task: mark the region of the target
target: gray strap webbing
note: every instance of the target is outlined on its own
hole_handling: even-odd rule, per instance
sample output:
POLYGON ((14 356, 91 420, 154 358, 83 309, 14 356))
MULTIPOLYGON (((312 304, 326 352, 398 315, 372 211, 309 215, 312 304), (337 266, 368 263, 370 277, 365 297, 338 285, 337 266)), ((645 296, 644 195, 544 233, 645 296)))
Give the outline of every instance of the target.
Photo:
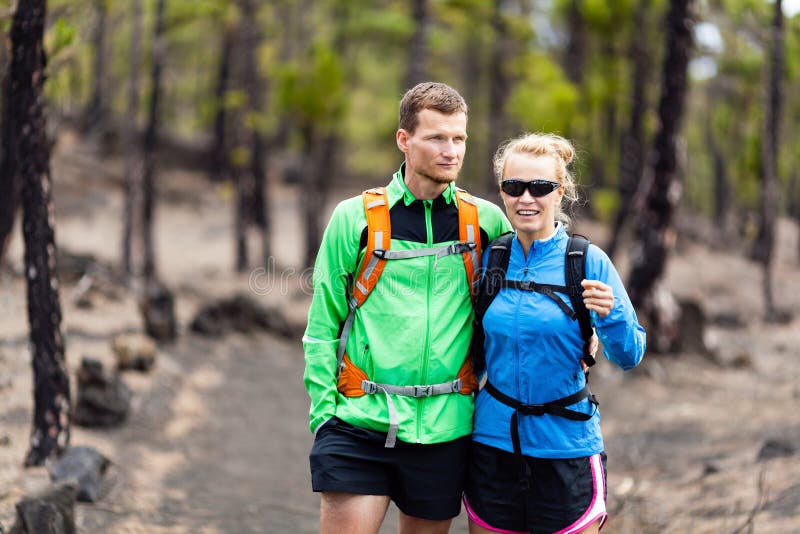
POLYGON ((388 392, 385 392, 389 414, 389 426, 385 443, 385 448, 392 448, 395 446, 399 427, 399 423, 397 413, 392 400, 388 392))
POLYGON ((399 426, 397 413, 390 395, 399 395, 418 398, 461 392, 462 384, 461 378, 449 382, 430 385, 402 386, 398 386, 373 382, 368 380, 362 380, 361 386, 363 391, 368 394, 375 394, 381 391, 386 396, 389 415, 389 427, 385 444, 385 448, 393 448, 396 443, 397 434, 399 426))
POLYGON ((476 245, 473 239, 466 242, 457 242, 450 245, 409 250, 375 250, 374 254, 378 257, 389 260, 413 258, 427 256, 435 256, 438 258, 454 254, 459 254, 470 251, 476 251, 476 245))
MULTIPOLYGON (((355 311, 358 306, 356 298, 351 298, 348 304, 349 311, 342 329, 337 350, 337 377, 340 372, 347 343, 354 319, 355 311)), ((367 266, 363 274, 364 279, 369 280, 372 276, 375 268, 380 258, 375 255, 369 258, 367 266)), ((377 231, 374 233, 376 249, 382 249, 383 245, 383 232, 377 231)), ((357 278, 354 285, 354 291, 359 290, 363 295, 367 295, 367 289, 357 278)), ((381 201, 375 201, 374 204, 381 201)))
POLYGON ((349 312, 343 326, 342 331, 337 349, 337 363, 336 372, 337 380, 342 368, 344 355, 348 338, 354 319, 357 303, 356 299, 351 299, 349 303, 349 312))
POLYGON ((378 383, 368 380, 362 380, 361 389, 368 394, 374 394, 381 391, 391 394, 416 398, 420 398, 460 392, 462 385, 462 381, 460 378, 455 380, 443 383, 430 385, 398 386, 388 384, 378 383))
POLYGON ((376 251, 380 256, 380 257, 388 260, 403 259, 407 259, 419 257, 436 255, 434 256, 447 255, 447 246, 441 246, 439 247, 435 247, 419 249, 403 250, 376 251))

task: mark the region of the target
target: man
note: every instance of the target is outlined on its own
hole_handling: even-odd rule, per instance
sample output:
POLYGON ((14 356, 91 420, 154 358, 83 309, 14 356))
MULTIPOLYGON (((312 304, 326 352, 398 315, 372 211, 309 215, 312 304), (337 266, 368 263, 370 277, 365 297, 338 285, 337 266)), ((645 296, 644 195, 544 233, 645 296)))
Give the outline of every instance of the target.
POLYGON ((445 84, 425 82, 409 90, 401 101, 396 143, 406 159, 383 192, 375 192, 343 201, 336 207, 323 237, 315 266, 314 291, 304 342, 306 365, 304 381, 311 400, 310 427, 316 438, 310 456, 313 490, 321 493, 321 532, 375 533, 379 529, 391 499, 400 509, 400 533, 447 533, 453 517, 459 514, 472 426, 473 403, 467 354, 471 338, 470 254, 477 264, 479 251, 498 235, 511 231, 509 223, 496 205, 456 190, 455 184, 466 149, 467 104, 458 92, 445 84), (368 212, 388 209, 391 238, 388 248, 381 232, 368 226, 368 212), (477 214, 479 229, 470 239, 462 238, 468 213, 477 214), (382 273, 377 277, 371 269, 382 262, 382 273), (360 306, 353 304, 357 291, 362 291, 360 306), (377 281, 372 289, 364 288, 370 278, 377 281))

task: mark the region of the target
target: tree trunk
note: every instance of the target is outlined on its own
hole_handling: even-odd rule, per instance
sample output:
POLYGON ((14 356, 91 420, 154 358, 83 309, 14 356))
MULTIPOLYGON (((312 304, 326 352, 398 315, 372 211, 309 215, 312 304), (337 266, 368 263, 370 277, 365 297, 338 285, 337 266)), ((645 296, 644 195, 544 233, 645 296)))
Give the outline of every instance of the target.
POLYGON ((94 0, 95 21, 91 41, 94 55, 93 60, 93 86, 91 96, 86 109, 83 128, 84 132, 88 132, 96 128, 104 121, 106 113, 106 107, 104 86, 105 82, 105 62, 106 57, 105 42, 105 34, 107 9, 106 0, 94 0))
POLYGON ((124 212, 122 248, 122 263, 125 273, 140 275, 142 260, 141 255, 142 243, 138 243, 134 247, 133 236, 142 236, 141 217, 135 217, 135 206, 141 206, 143 190, 143 170, 140 150, 135 149, 141 145, 138 134, 139 84, 141 64, 142 10, 142 0, 131 0, 131 18, 130 65, 128 92, 127 126, 125 130, 127 151, 126 156, 124 182, 124 212), (137 250, 137 269, 133 265, 134 248, 137 250))
POLYGON ((632 32, 629 47, 629 56, 633 66, 631 86, 631 106, 628 130, 621 136, 620 147, 619 178, 618 187, 620 205, 613 224, 610 242, 605 251, 612 259, 615 255, 631 212, 635 192, 641 180, 644 163, 644 135, 643 120, 647 105, 646 100, 647 67, 649 58, 646 46, 646 37, 641 33, 645 31, 645 17, 651 0, 639 0, 634 17, 634 26, 637 30, 632 32))
POLYGON ((408 69, 405 81, 405 89, 409 89, 415 85, 428 79, 427 68, 429 49, 427 41, 428 37, 428 29, 430 24, 428 0, 412 0, 412 17, 414 25, 414 32, 408 50, 408 69))
MULTIPOLYGON (((461 64, 460 85, 463 89, 461 92, 467 102, 474 106, 483 96, 484 90, 483 85, 486 68, 486 57, 483 51, 485 45, 478 31, 467 34, 461 55, 461 64)), ((475 184, 476 192, 486 184, 486 165, 482 158, 466 158, 459 179, 460 184, 475 184)), ((473 129, 474 135, 469 138, 470 151, 486 154, 487 150, 484 144, 487 140, 486 132, 477 133, 481 130, 473 129)), ((493 198, 492 193, 496 195, 497 189, 496 187, 488 193, 487 198, 493 198)), ((474 114, 476 109, 472 107, 470 111, 474 114)))
POLYGON ((151 72, 151 90, 146 127, 141 144, 142 150, 142 187, 141 218, 143 259, 142 264, 143 280, 136 280, 136 288, 139 292, 139 307, 147 334, 159 341, 169 341, 176 337, 176 324, 174 308, 174 296, 157 278, 153 232, 153 223, 155 202, 157 194, 155 184, 155 156, 158 139, 159 116, 161 97, 161 80, 165 54, 164 30, 165 26, 165 0, 157 0, 152 45, 151 72))
POLYGON ((759 255, 763 269, 763 287, 766 316, 768 320, 776 317, 772 280, 772 271, 778 203, 777 204, 779 182, 777 174, 778 152, 780 137, 780 116, 782 104, 782 83, 784 67, 784 26, 781 0, 775 0, 773 23, 771 29, 771 43, 769 73, 766 96, 764 132, 762 146, 763 184, 761 198, 761 235, 759 255))
POLYGON ((666 17, 666 54, 663 66, 662 88, 658 111, 659 127, 655 138, 652 156, 652 181, 644 199, 644 204, 638 211, 632 255, 632 269, 628 286, 628 291, 634 306, 648 318, 653 334, 653 348, 657 351, 675 350, 678 334, 676 328, 678 317, 668 315, 656 302, 654 298, 656 287, 664 272, 670 248, 674 245, 675 235, 673 218, 682 194, 682 182, 677 159, 677 141, 682 123, 687 85, 687 67, 692 48, 693 0, 672 0, 666 17))
POLYGON ((723 247, 732 239, 730 228, 731 200, 731 186, 727 170, 727 160, 718 142, 714 131, 712 118, 710 112, 706 122, 706 139, 712 163, 714 191, 714 222, 720 239, 715 241, 716 246, 723 247))
POLYGON ((502 140, 506 137, 507 125, 505 114, 505 106, 510 93, 511 81, 504 62, 510 57, 508 31, 504 15, 504 0, 495 0, 491 23, 493 34, 493 40, 489 70, 489 95, 488 168, 487 191, 498 191, 498 186, 494 176, 493 161, 494 154, 502 140))
POLYGON ((307 170, 304 174, 306 178, 306 191, 315 191, 314 195, 307 195, 303 202, 303 214, 306 225, 304 265, 308 267, 313 267, 322 236, 321 214, 324 208, 330 186, 332 171, 336 166, 336 157, 340 143, 340 137, 334 132, 321 136, 312 126, 303 131, 304 145, 307 153, 313 156, 309 158, 307 170))
MULTIPOLYGON (((247 122, 249 102, 245 102, 225 111, 225 138, 224 142, 226 171, 234 189, 233 221, 234 239, 234 270, 238 273, 243 273, 249 265, 249 257, 247 232, 252 222, 253 190, 252 175, 249 168, 250 146, 247 122)), ((245 18, 246 0, 238 0, 239 15, 235 24, 231 27, 229 87, 234 91, 247 94, 247 72, 248 67, 247 52, 248 41, 244 33, 246 27, 245 18)))
POLYGON ((265 267, 271 255, 271 234, 268 191, 265 168, 269 151, 261 132, 259 118, 263 112, 265 87, 258 70, 256 53, 260 46, 262 39, 257 26, 257 15, 254 3, 249 0, 242 0, 243 25, 244 83, 247 96, 247 113, 250 117, 248 132, 250 153, 249 168, 252 184, 252 190, 249 200, 249 218, 259 229, 261 234, 263 263, 265 267))
MULTIPOLYGON (((303 213, 306 223, 304 266, 313 267, 322 237, 323 230, 322 217, 331 188, 335 185, 335 179, 340 173, 340 162, 338 158, 343 143, 340 128, 325 121, 329 124, 307 123, 300 128, 306 154, 311 154, 305 174, 304 191, 314 191, 314 195, 305 195, 303 202, 303 213)), ((350 57, 350 45, 346 28, 346 21, 352 17, 352 7, 345 3, 336 3, 330 18, 335 29, 331 45, 334 52, 338 57, 343 58, 345 80, 350 80, 355 77, 351 66, 353 61, 350 57)), ((345 81, 345 91, 347 89, 347 81, 345 81)))
MULTIPOLYGON (((235 224, 234 223, 236 253, 235 266, 236 272, 241 273, 245 271, 249 263, 249 257, 247 243, 247 230, 252 219, 252 200, 254 188, 251 175, 244 166, 242 162, 237 161, 231 166, 232 178, 236 188, 235 224)), ((237 146, 242 146, 244 142, 244 127, 240 124, 235 126, 236 130, 235 137, 237 146)), ((239 116, 243 115, 240 109, 239 116)))
POLYGON ((570 0, 567 15, 567 22, 569 39, 564 58, 564 71, 568 79, 575 85, 581 85, 583 80, 585 58, 586 54, 586 25, 582 13, 582 0, 570 0))
POLYGON ((253 176, 254 188, 252 201, 254 214, 253 219, 261 234, 262 254, 262 262, 264 266, 268 265, 269 260, 272 255, 271 224, 270 217, 270 198, 265 167, 267 166, 269 148, 261 133, 256 128, 251 134, 251 172, 253 176))
POLYGON ((59 301, 51 181, 43 90, 46 61, 43 40, 46 11, 46 0, 29 0, 19 3, 13 18, 11 33, 12 57, 9 73, 9 102, 11 131, 16 132, 12 150, 15 155, 16 167, 21 186, 28 306, 34 387, 34 411, 30 447, 25 459, 25 466, 42 465, 46 459, 55 457, 68 446, 70 437, 70 388, 65 362, 64 341, 61 334, 61 310, 59 301))
MULTIPOLYGON (((613 156, 619 153, 620 148, 618 142, 620 136, 619 113, 616 93, 612 94, 606 97, 603 107, 602 120, 602 125, 594 131, 599 135, 594 144, 598 149, 592 152, 595 154, 593 167, 595 176, 593 183, 594 187, 605 188, 609 186, 609 177, 614 175, 617 168, 613 156), (603 157, 604 153, 609 156, 603 157)), ((611 37, 601 47, 600 62, 607 65, 606 69, 607 77, 616 80, 621 78, 619 65, 617 45, 611 37)), ((592 205, 588 203, 587 207, 592 210, 592 205)))
POLYGON ((161 97, 161 74, 164 58, 164 44, 163 40, 165 0, 157 0, 153 42, 151 77, 151 95, 148 114, 148 121, 143 141, 143 195, 142 216, 143 238, 143 269, 145 278, 149 281, 155 277, 155 258, 153 236, 153 222, 155 195, 155 151, 157 140, 159 101, 161 97))
POLYGON ((230 79, 231 61, 233 50, 233 28, 227 24, 223 31, 219 62, 217 70, 217 80, 214 97, 216 107, 211 152, 211 161, 209 177, 210 181, 217 183, 222 182, 228 174, 228 160, 226 138, 226 126, 227 114, 225 106, 225 101, 230 79))
POLYGON ((8 73, 3 82, 2 116, 0 127, 2 131, 2 148, 0 152, 0 263, 3 259, 13 230, 19 199, 19 181, 16 175, 15 162, 16 153, 14 149, 16 136, 11 124, 11 112, 10 101, 12 97, 11 89, 13 81, 8 73))

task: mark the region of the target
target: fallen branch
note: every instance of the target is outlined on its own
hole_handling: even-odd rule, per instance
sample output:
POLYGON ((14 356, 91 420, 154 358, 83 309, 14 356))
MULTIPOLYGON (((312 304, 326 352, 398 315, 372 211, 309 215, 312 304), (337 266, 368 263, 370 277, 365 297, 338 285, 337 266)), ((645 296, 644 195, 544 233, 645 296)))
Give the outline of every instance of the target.
POLYGON ((744 524, 732 532, 731 534, 740 534, 746 531, 751 534, 753 533, 753 529, 755 517, 765 508, 768 500, 768 489, 765 482, 765 468, 762 467, 758 476, 758 492, 755 506, 751 510, 744 524))

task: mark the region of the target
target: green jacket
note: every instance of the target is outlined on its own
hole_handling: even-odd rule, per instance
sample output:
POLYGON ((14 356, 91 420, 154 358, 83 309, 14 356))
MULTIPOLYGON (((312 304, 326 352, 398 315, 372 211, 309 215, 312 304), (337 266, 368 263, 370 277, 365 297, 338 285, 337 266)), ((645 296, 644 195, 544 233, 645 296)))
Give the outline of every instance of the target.
MULTIPOLYGON (((377 284, 363 305, 357 310, 346 348, 347 356, 374 381, 401 386, 441 383, 454 380, 466 357, 472 334, 472 308, 462 255, 456 254, 436 259, 431 256, 388 261, 377 284)), ((314 292, 303 342, 306 363, 304 382, 311 400, 309 429, 313 432, 333 415, 355 426, 386 432, 389 425, 387 400, 383 394, 345 397, 336 390, 336 356, 340 327, 347 315, 348 281, 357 271, 364 254, 367 224, 361 196, 342 201, 335 209, 322 240, 313 275, 314 292)), ((457 203, 453 183, 435 200, 417 201, 404 184, 402 166, 387 188, 392 227, 391 250, 403 250, 450 244, 458 239, 457 203)), ((392 396, 399 418, 398 440, 413 443, 439 443, 467 435, 472 432, 473 396, 458 393, 421 398, 392 396)), ((477 198, 482 246, 512 228, 497 205, 477 198)))

